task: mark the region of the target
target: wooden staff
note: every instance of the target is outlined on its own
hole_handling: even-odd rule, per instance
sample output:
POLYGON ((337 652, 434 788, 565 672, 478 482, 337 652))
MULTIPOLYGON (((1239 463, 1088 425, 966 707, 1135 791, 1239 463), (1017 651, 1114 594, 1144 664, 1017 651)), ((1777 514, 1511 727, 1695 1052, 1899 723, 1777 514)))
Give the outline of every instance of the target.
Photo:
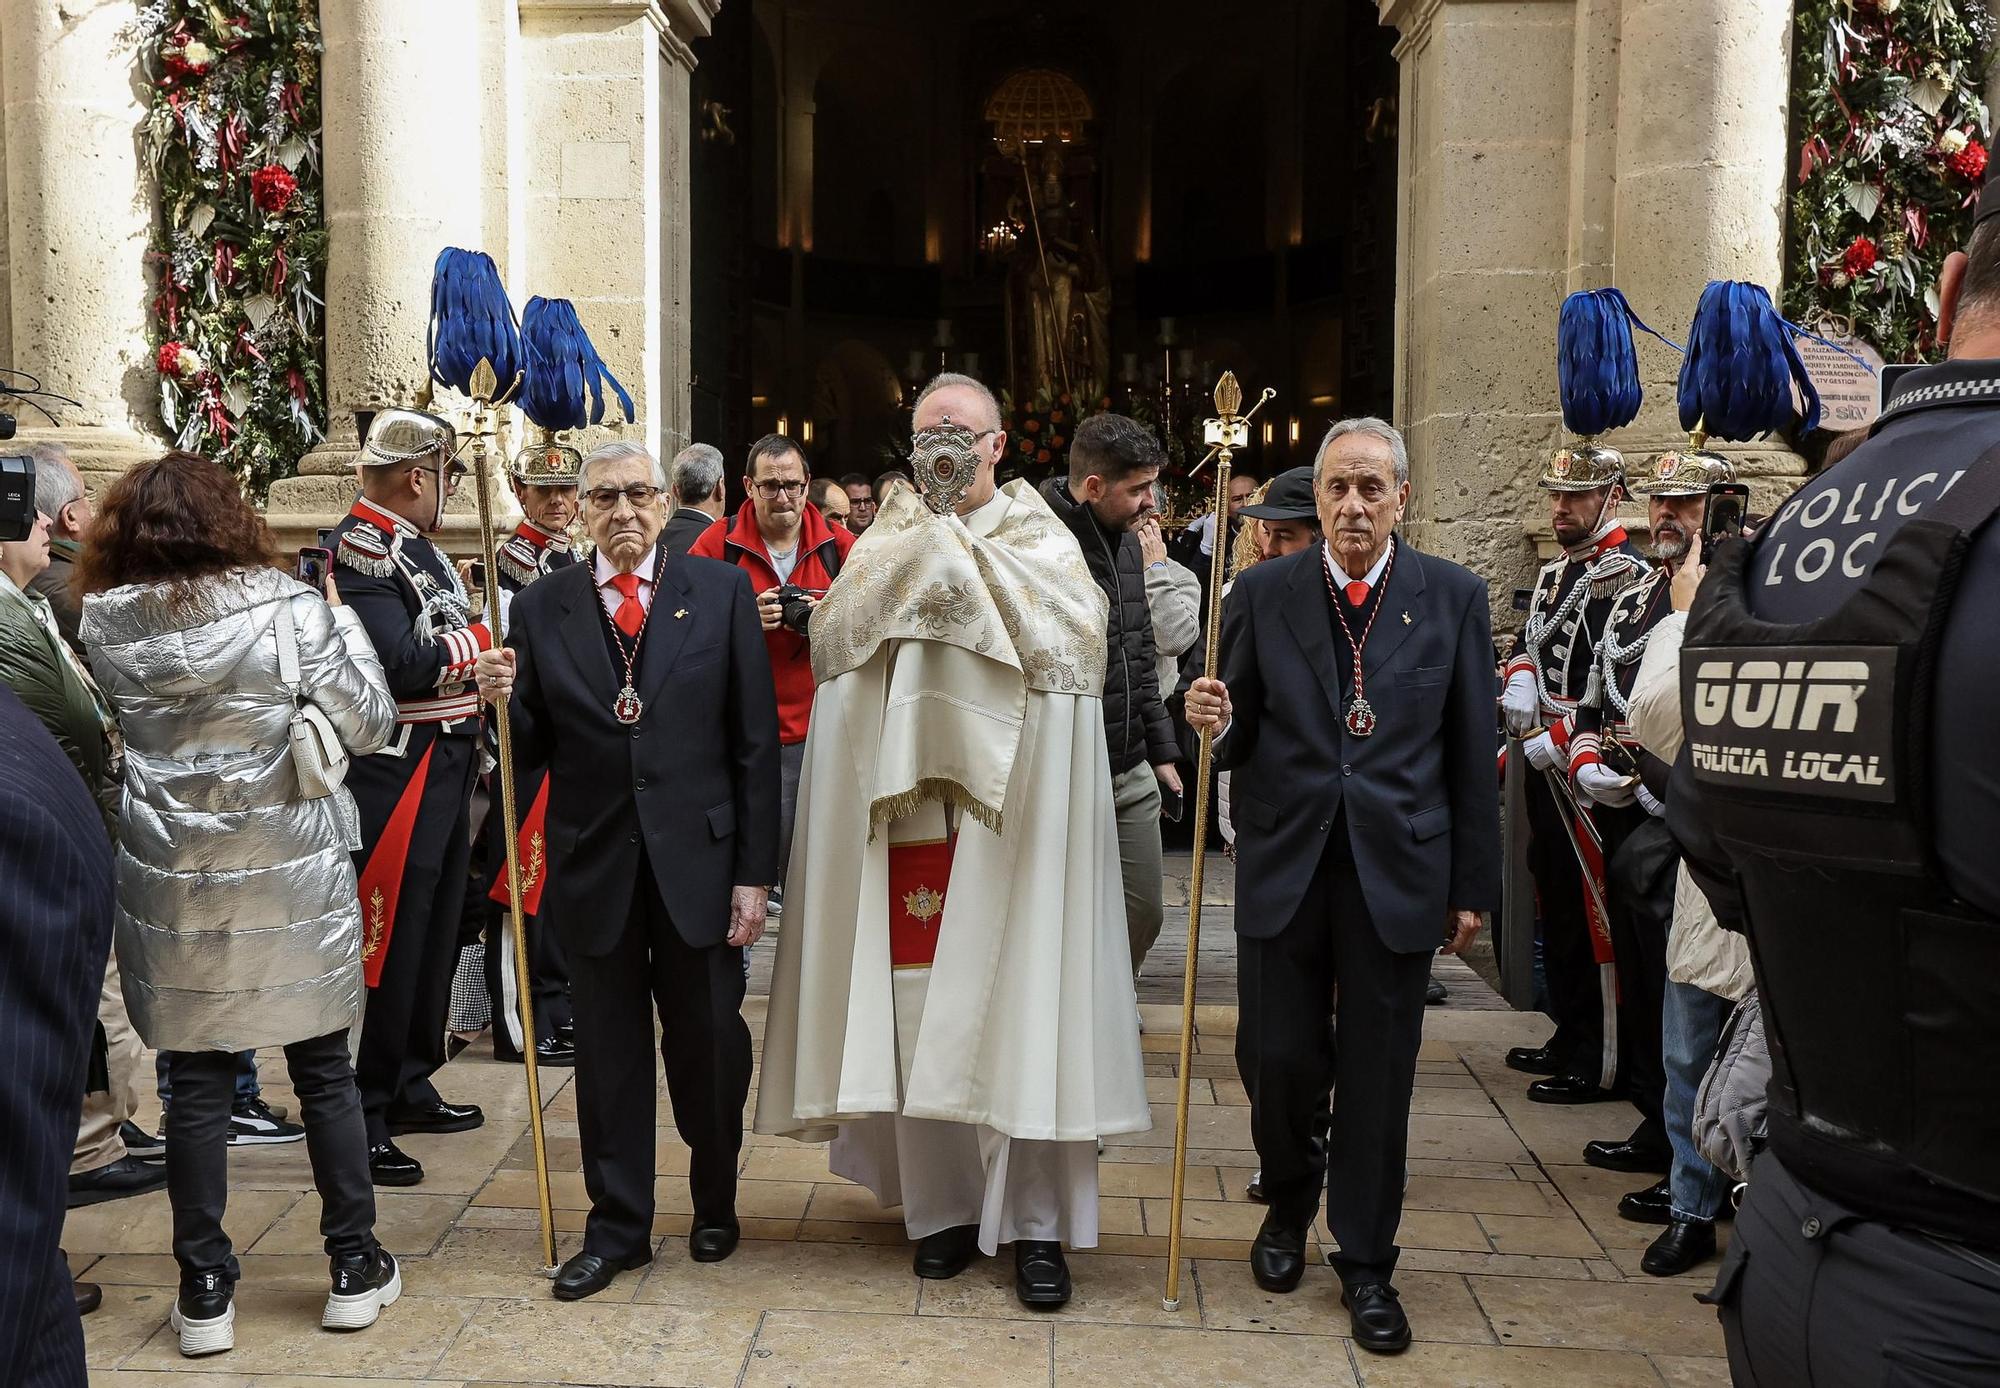
MULTIPOLYGON (((1192 865, 1179 1058, 1167 1276, 1162 1305, 1167 1312, 1178 1311, 1183 1219, 1200 925, 1212 777, 1213 729, 1205 728, 1199 734, 1192 865)), ((1276 395, 1268 387, 1247 414, 1239 414, 1243 395, 1233 372, 1225 371, 1213 394, 1219 417, 1206 421, 1204 435, 1212 450, 1196 467, 1197 473, 1212 457, 1216 462, 1214 524, 1207 601, 1204 677, 1214 679, 1218 669, 1222 591, 1227 575, 1229 481, 1233 451, 1248 441, 1248 418, 1276 395)))

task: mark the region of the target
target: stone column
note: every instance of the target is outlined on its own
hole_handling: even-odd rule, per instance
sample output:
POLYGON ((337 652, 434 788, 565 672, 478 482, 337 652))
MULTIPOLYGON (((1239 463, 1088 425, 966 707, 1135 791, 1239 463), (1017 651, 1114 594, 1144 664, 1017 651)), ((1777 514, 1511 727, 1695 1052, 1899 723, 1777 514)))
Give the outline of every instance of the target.
POLYGON ((666 0, 669 30, 661 36, 660 128, 662 132, 660 202, 663 301, 659 313, 662 330, 662 388, 658 405, 660 448, 666 459, 693 440, 692 432, 692 226, 691 146, 699 126, 699 114, 693 111, 692 74, 697 61, 688 43, 709 36, 722 0, 666 0))
POLYGON ((300 475, 272 485, 266 513, 281 543, 310 543, 309 534, 345 513, 355 492, 356 412, 411 403, 426 378, 425 337, 433 263, 442 247, 484 248, 485 172, 479 0, 326 0, 322 6, 324 121, 322 148, 330 251, 325 289, 328 438, 300 462, 300 475))
POLYGON ((49 427, 33 409, 21 409, 18 448, 42 440, 64 443, 93 485, 161 449, 151 430, 157 417, 157 384, 146 339, 148 285, 145 257, 153 217, 150 172, 141 156, 140 131, 147 112, 136 90, 131 42, 120 37, 133 11, 116 5, 63 6, 51 0, 0 0, 0 135, 6 154, 0 202, 4 202, 6 323, 0 326, 1 363, 31 371, 49 388, 81 401, 81 407, 53 406, 61 427, 49 427))
MULTIPOLYGON (((1677 342, 1683 340, 1705 284, 1714 279, 1753 280, 1779 296, 1783 267, 1783 212, 1788 183, 1789 40, 1793 9, 1788 0, 1625 0, 1620 33, 1615 246, 1616 282, 1642 317, 1677 342)), ((1638 421, 1610 439, 1636 470, 1664 448, 1685 441, 1674 403, 1680 358, 1641 335, 1639 357, 1646 401, 1638 421)), ((1762 508, 1793 487, 1805 463, 1777 443, 1720 445, 1754 482, 1753 505, 1762 508)))
POLYGON ((1382 20, 1399 28, 1402 71, 1398 228, 1396 416, 1411 445, 1413 492, 1407 528, 1414 544, 1465 563, 1490 579, 1497 607, 1504 613, 1511 589, 1530 572, 1533 554, 1525 529, 1543 510, 1532 480, 1560 434, 1554 378, 1555 325, 1571 259, 1571 157, 1577 0, 1382 0, 1382 20))

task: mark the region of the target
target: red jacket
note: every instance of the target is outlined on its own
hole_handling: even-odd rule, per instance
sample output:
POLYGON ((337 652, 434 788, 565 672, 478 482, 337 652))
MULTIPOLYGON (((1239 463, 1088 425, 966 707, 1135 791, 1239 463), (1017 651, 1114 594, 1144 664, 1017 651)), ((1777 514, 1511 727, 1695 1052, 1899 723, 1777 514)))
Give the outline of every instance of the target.
MULTIPOLYGON (((792 745, 806 740, 815 688, 808 641, 786 627, 764 632, 773 671, 778 705, 781 744, 792 745)), ((714 522, 693 544, 688 554, 735 564, 749 575, 753 592, 760 594, 781 584, 748 499, 733 516, 714 522)), ((817 596, 823 595, 855 541, 853 533, 827 522, 816 506, 803 503, 799 554, 789 582, 817 596)))

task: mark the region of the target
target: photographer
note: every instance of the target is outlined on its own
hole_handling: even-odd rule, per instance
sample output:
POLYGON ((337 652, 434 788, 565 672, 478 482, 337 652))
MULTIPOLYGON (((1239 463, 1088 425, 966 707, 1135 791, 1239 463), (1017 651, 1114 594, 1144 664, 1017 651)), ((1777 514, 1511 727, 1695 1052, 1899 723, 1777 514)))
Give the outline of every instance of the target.
POLYGON ((110 489, 80 568, 83 639, 106 698, 124 726, 129 774, 119 810, 117 943, 132 1020, 147 1044, 171 1053, 173 1100, 167 1115, 167 1166, 180 1289, 170 1318, 186 1356, 232 1348, 236 1261, 222 1223, 228 1188, 227 1143, 238 1050, 282 1045, 302 1111, 333 1283, 322 1321, 329 1329, 362 1329, 401 1291, 396 1261, 376 1244, 366 1136, 348 1041, 362 1002, 362 922, 350 853, 360 834, 353 798, 342 785, 309 795, 294 740, 308 704, 336 740, 357 756, 387 744, 396 714, 373 644, 329 577, 324 597, 273 568, 269 534, 227 471, 178 452, 131 469, 110 489))
MULTIPOLYGON (((805 497, 810 478, 807 460, 797 444, 782 434, 770 434, 751 445, 744 484, 748 500, 735 514, 714 524, 692 545, 690 555, 735 564, 751 577, 771 663, 779 709, 782 791, 779 827, 780 880, 789 864, 794 812, 815 688, 807 630, 812 609, 833 581, 856 538, 851 532, 829 523, 805 497)), ((772 915, 781 909, 781 892, 774 890, 769 898, 772 915)))

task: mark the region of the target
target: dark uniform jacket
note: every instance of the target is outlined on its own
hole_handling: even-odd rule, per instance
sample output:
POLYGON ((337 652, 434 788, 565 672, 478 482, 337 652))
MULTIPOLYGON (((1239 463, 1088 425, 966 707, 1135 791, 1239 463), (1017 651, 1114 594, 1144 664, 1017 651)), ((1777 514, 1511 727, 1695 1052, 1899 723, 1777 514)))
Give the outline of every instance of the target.
POLYGON ((1107 660, 1103 704, 1111 772, 1115 777, 1143 764, 1161 765, 1179 760, 1180 746, 1158 689, 1157 662, 1150 612, 1146 601, 1143 560, 1137 535, 1105 531, 1087 504, 1076 502, 1060 477, 1043 483, 1042 495, 1077 538, 1093 576, 1110 599, 1107 660))
POLYGON ((1617 596, 1646 573, 1649 567, 1621 525, 1615 525, 1595 543, 1557 556, 1543 566, 1537 577, 1521 645, 1505 668, 1507 679, 1524 670, 1536 674, 1543 716, 1557 746, 1566 750, 1574 724, 1575 708, 1586 692, 1600 638, 1617 596))

